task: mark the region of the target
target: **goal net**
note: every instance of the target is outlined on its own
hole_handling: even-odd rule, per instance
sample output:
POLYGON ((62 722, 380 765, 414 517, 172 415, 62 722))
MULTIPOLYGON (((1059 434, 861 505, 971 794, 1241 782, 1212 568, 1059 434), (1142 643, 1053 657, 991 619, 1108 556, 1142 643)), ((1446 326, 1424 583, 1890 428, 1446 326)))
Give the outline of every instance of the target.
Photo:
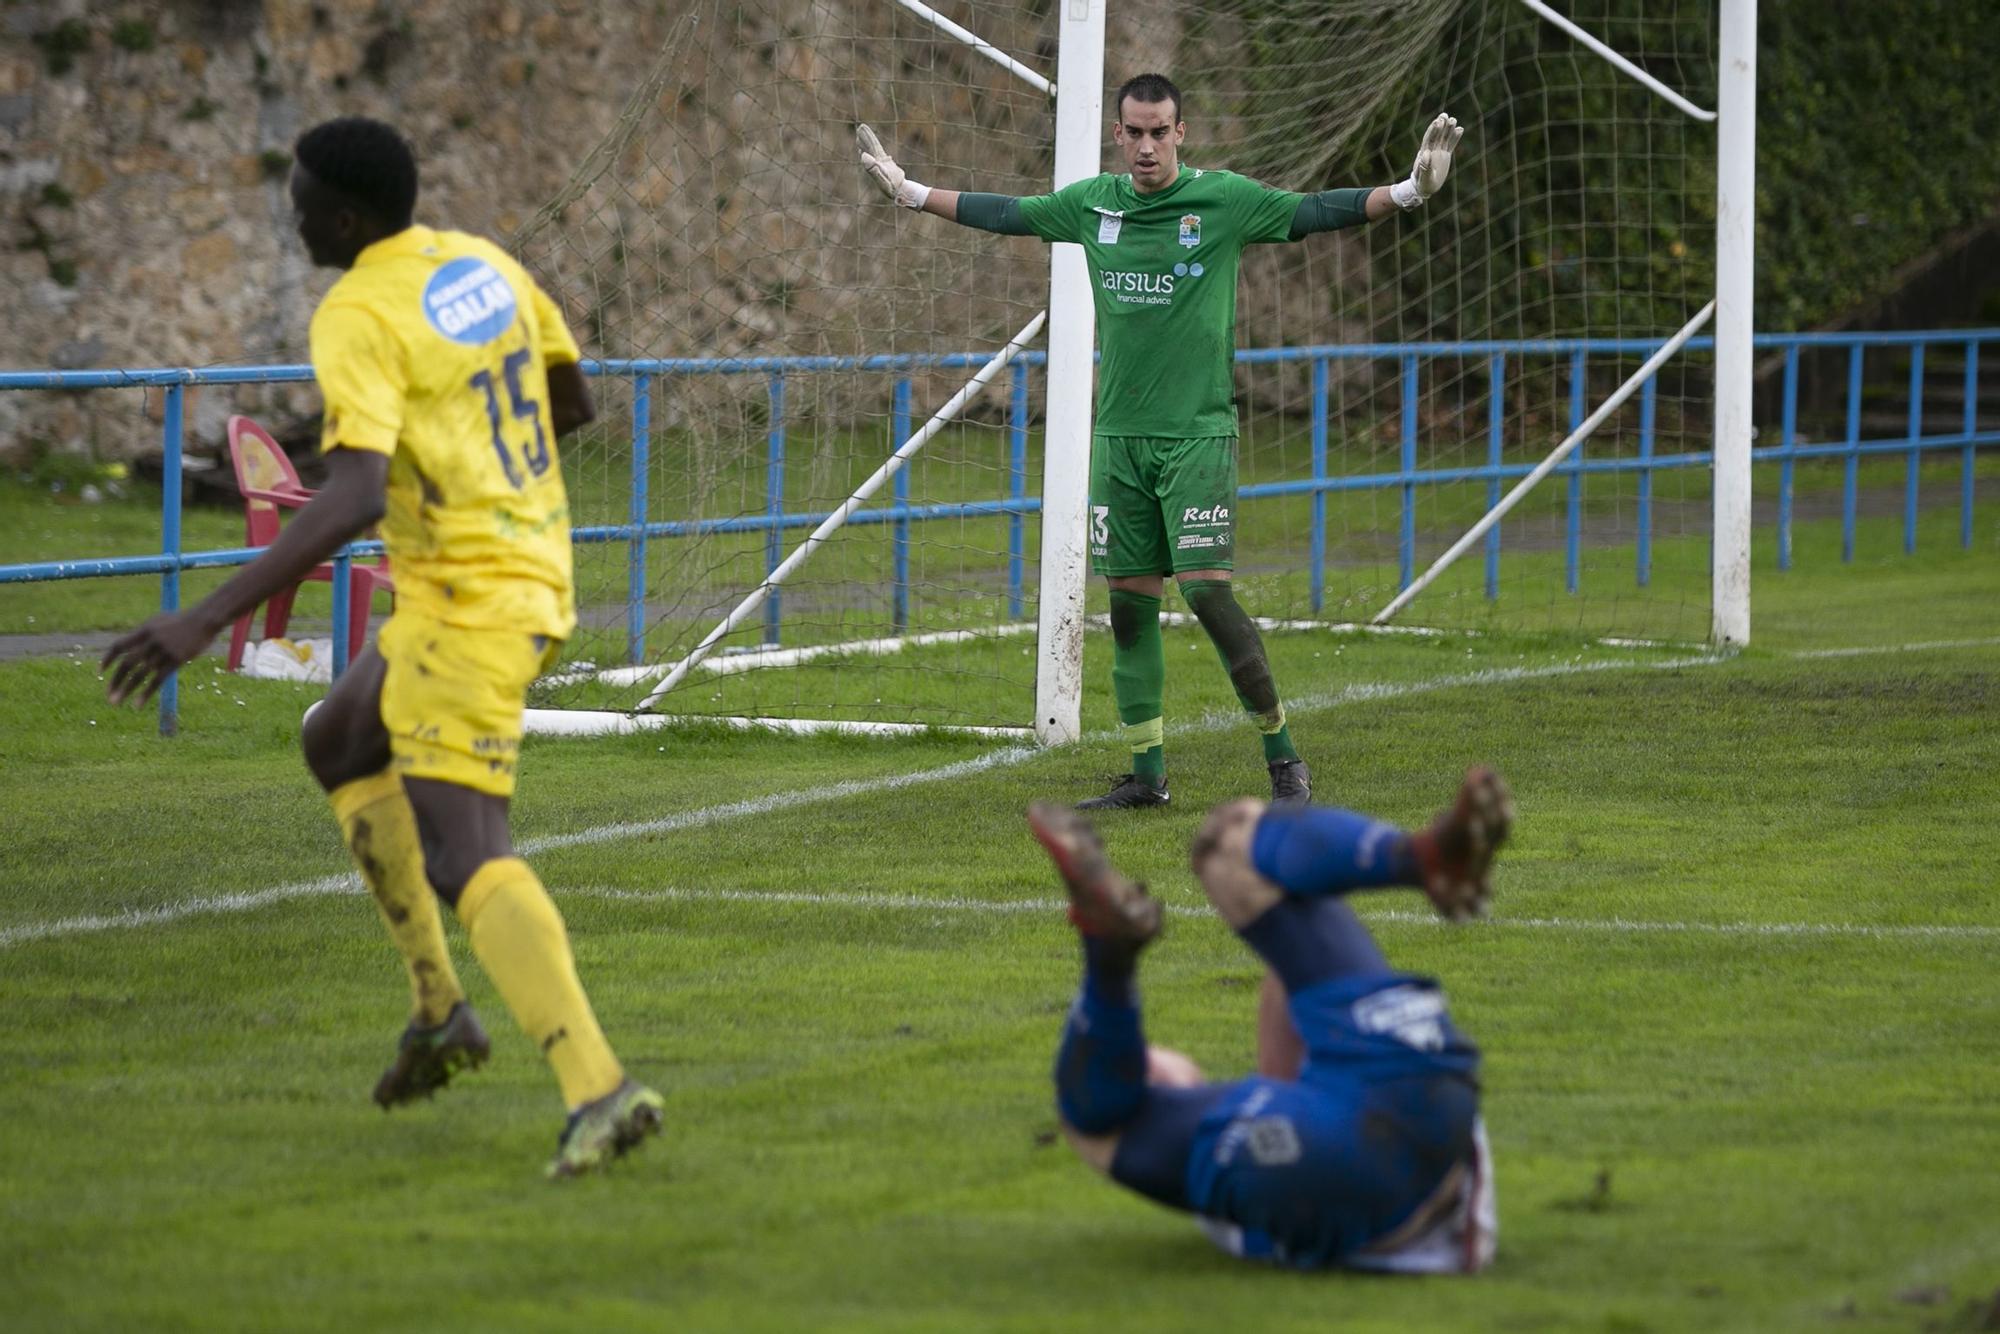
MULTIPOLYGON (((1253 252, 1246 262, 1238 327, 1242 482, 1238 560, 1246 604, 1278 620, 1370 622, 1704 307, 1714 293, 1715 132, 1522 3, 1413 3, 1241 4, 1188 12, 1171 47, 1189 93, 1187 160, 1215 162, 1294 190, 1389 182, 1406 174, 1424 124, 1449 109, 1467 129, 1445 191, 1417 215, 1253 252)), ((1698 347, 1667 361, 1492 530, 1395 617, 1393 625, 1700 641, 1707 637, 1711 355, 1698 347)), ((1714 106, 1713 18, 1708 0, 1638 5, 1612 0, 1575 0, 1560 7, 1576 25, 1698 105, 1714 106)))
MULTIPOLYGON (((917 180, 1017 195, 1050 189, 1055 103, 1028 73, 1054 78, 1060 5, 944 1, 957 34, 897 0, 705 0, 657 26, 658 58, 564 191, 518 232, 517 249, 565 303, 589 352, 608 363, 595 382, 601 419, 568 449, 582 626, 536 702, 567 709, 895 725, 1025 726, 1034 703, 1044 365, 1039 342, 995 372, 988 364, 1049 305, 1048 249, 1033 238, 999 238, 891 207, 857 171, 853 126, 869 122, 917 180), (853 497, 955 395, 964 401, 870 497, 853 497), (715 632, 822 525, 825 539, 725 633, 715 632)), ((1237 381, 1241 437, 1237 567, 1246 606, 1275 625, 1322 627, 1374 618, 1702 307, 1713 291, 1714 132, 1523 4, 1462 0, 1114 0, 1107 13, 1105 88, 1148 68, 1169 72, 1186 91, 1184 160, 1299 190, 1387 183, 1406 174, 1425 123, 1449 109, 1468 129, 1445 194, 1420 214, 1248 254, 1239 297, 1237 381)), ((1397 615, 1396 623, 1453 630, 1701 640, 1708 628, 1709 354, 1696 348, 1670 360, 1487 536, 1397 615)), ((1713 106, 1711 0, 1575 0, 1565 13, 1663 83, 1713 106)))
MULTIPOLYGON (((921 178, 1019 194, 1048 188, 1049 97, 997 62, 888 0, 840 6, 790 0, 707 1, 667 31, 653 86, 641 88, 570 191, 529 228, 520 249, 582 317, 587 344, 612 364, 596 381, 603 425, 570 451, 582 621, 565 665, 538 693, 565 708, 632 709, 646 700, 770 574, 1047 305, 1046 256, 892 206, 859 174, 854 126, 870 122, 921 178), (633 428, 634 396, 644 394, 645 425, 633 428)), ((1003 368, 743 620, 651 705, 662 714, 967 726, 1025 726, 1033 688, 1039 356, 1034 348, 1003 368)), ((1032 8, 980 7, 982 38, 1035 59, 1044 25, 1032 8)))

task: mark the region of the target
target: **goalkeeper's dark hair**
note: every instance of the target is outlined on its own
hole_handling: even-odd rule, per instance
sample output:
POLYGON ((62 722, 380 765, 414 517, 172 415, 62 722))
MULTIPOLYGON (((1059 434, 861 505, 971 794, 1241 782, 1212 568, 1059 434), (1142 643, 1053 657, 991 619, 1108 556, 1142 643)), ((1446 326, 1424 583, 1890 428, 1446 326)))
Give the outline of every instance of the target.
POLYGON ((363 117, 343 117, 318 124, 301 135, 294 146, 295 160, 320 182, 339 193, 383 223, 398 231, 411 225, 418 192, 418 179, 414 150, 398 130, 383 122, 363 117))
POLYGON ((1177 85, 1165 75, 1153 72, 1137 74, 1121 85, 1114 100, 1115 113, 1122 117, 1122 105, 1128 97, 1143 103, 1170 101, 1173 105, 1173 120, 1177 125, 1181 119, 1182 94, 1177 85))

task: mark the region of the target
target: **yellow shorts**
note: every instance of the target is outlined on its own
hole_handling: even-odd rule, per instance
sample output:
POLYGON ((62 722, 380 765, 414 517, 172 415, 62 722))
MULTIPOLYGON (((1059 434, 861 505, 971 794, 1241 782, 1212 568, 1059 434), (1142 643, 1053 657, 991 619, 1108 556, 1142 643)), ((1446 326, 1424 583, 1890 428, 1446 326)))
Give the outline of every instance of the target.
POLYGON ((381 696, 381 717, 389 734, 393 769, 404 776, 449 782, 505 798, 514 791, 526 689, 559 648, 559 642, 542 635, 458 627, 398 610, 380 630, 377 646, 387 665, 381 696))

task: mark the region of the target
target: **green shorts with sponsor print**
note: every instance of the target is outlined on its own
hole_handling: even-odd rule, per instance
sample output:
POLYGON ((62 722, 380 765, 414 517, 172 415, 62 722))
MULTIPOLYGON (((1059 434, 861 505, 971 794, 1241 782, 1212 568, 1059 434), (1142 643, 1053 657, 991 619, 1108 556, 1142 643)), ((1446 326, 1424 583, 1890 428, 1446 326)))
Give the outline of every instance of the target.
POLYGON ((1184 439, 1095 435, 1092 442, 1089 537, 1093 572, 1106 577, 1161 575, 1192 570, 1233 568, 1233 525, 1237 486, 1237 440, 1233 436, 1184 439))

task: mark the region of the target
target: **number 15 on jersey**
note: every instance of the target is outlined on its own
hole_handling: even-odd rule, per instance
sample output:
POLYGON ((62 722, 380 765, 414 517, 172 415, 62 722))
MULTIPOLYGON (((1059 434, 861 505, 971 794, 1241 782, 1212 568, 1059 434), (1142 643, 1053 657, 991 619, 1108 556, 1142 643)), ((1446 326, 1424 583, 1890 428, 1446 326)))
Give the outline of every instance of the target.
MULTIPOLYGON (((506 355, 502 367, 512 420, 529 422, 533 435, 532 441, 523 441, 520 454, 529 474, 539 477, 547 472, 551 463, 551 454, 541 420, 541 406, 538 400, 524 392, 521 375, 533 358, 530 349, 523 347, 506 355)), ((483 392, 493 447, 508 481, 517 491, 525 485, 525 478, 507 442, 500 399, 491 370, 482 370, 469 377, 468 385, 483 392)))

